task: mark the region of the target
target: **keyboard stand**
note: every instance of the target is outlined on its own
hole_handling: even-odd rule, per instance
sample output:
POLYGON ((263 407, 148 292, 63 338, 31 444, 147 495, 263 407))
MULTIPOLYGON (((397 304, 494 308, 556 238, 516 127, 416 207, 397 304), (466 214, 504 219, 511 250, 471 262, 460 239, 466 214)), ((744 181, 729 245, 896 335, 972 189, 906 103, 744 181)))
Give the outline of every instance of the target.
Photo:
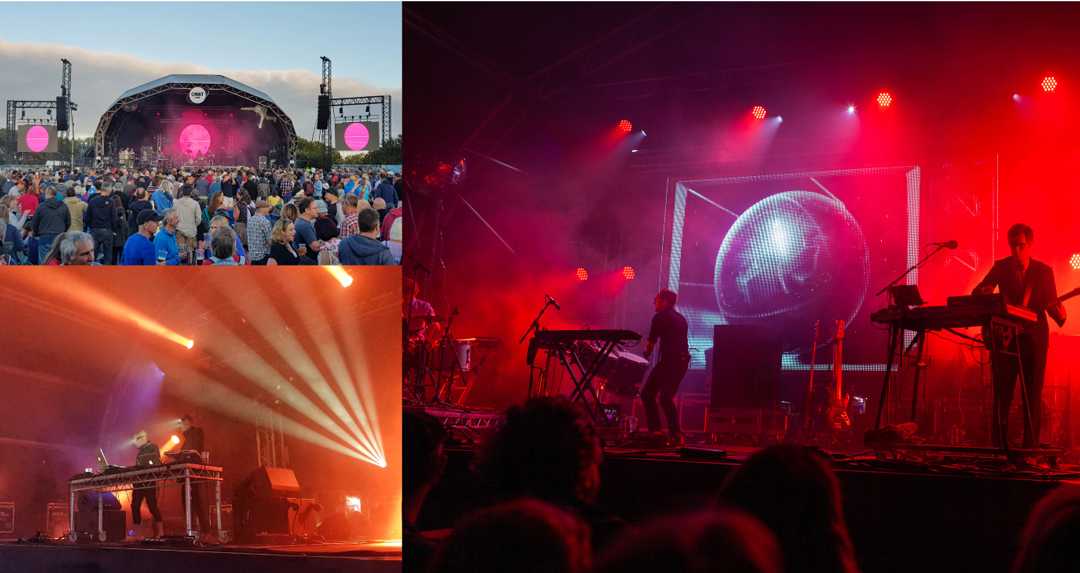
MULTIPOLYGON (((1018 345, 1018 337, 1024 326, 1016 321, 994 315, 986 322, 987 330, 990 334, 989 344, 992 362, 995 356, 1015 357, 1022 392, 1025 427, 1028 433, 1032 433, 1032 424, 1027 384, 1024 376, 1022 360, 1018 345), (1002 329, 1011 332, 1012 345, 1016 345, 1016 350, 1009 350, 1008 345, 998 348, 999 337, 994 334, 1002 329)), ((902 346, 903 333, 909 329, 905 318, 902 313, 900 319, 890 322, 886 366, 875 425, 875 431, 881 428, 883 412, 887 401, 894 362, 898 362, 898 372, 903 361, 903 354, 896 360, 898 348, 902 346)), ((915 336, 911 346, 918 345, 918 350, 912 400, 911 421, 915 422, 917 411, 917 399, 921 369, 927 330, 935 330, 919 324, 914 330, 915 336)), ((1000 435, 1001 442, 999 449, 1005 453, 1009 450, 1007 436, 1001 435, 1002 421, 998 419, 997 403, 1000 398, 995 385, 992 381, 991 388, 993 394, 992 421, 994 434, 1000 435)))

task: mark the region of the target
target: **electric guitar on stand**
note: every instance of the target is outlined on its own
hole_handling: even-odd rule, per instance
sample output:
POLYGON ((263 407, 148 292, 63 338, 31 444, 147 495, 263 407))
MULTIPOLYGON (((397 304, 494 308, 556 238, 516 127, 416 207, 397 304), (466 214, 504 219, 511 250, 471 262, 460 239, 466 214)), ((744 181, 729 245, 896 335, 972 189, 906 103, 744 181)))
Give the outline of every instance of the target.
POLYGON ((842 379, 843 375, 843 343, 845 335, 844 330, 844 320, 838 320, 836 337, 833 356, 834 388, 830 398, 830 405, 828 410, 827 419, 830 428, 835 434, 851 430, 851 420, 848 414, 850 396, 844 392, 842 379))

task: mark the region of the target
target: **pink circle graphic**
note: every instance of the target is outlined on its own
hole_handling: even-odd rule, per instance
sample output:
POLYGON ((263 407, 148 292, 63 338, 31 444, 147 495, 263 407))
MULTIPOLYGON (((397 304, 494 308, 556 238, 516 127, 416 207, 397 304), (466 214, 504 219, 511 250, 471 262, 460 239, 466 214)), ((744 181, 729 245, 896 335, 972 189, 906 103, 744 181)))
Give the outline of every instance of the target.
POLYGON ((370 137, 368 129, 361 123, 352 123, 347 126, 344 132, 344 138, 346 146, 351 150, 362 150, 367 146, 370 137))
POLYGON ((179 136, 179 146, 182 153, 192 157, 199 155, 206 154, 210 147, 211 141, 211 137, 207 129, 203 126, 199 124, 190 124, 182 129, 179 136))
POLYGON ((28 130, 25 137, 25 143, 30 150, 35 153, 44 151, 49 146, 49 134, 47 129, 39 125, 35 125, 28 130))

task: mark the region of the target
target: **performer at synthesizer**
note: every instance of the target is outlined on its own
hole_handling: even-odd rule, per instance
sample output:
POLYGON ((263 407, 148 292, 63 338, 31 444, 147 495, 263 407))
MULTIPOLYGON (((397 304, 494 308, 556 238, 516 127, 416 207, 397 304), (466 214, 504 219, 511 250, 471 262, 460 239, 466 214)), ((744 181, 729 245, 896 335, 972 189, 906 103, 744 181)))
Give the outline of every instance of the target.
MULTIPOLYGON (((184 414, 180 420, 180 427, 182 434, 182 440, 177 449, 181 453, 179 462, 206 463, 202 458, 202 453, 205 449, 203 429, 194 425, 194 418, 189 414, 184 414)), ((192 482, 191 487, 192 521, 192 527, 200 530, 204 535, 210 533, 210 523, 208 517, 208 508, 203 502, 202 492, 203 484, 199 482, 192 482), (197 520, 198 526, 195 525, 197 520)), ((180 487, 181 507, 184 507, 185 497, 184 489, 180 487)))
POLYGON ((438 338, 429 331, 439 329, 439 325, 432 323, 435 316, 434 308, 430 303, 419 298, 420 290, 419 283, 411 278, 405 278, 403 288, 404 304, 402 308, 403 320, 407 322, 406 327, 409 340, 431 340, 438 338))
MULTIPOLYGON (((1052 267, 1032 258, 1033 230, 1027 225, 1018 223, 1008 229, 1008 240, 1012 255, 996 262, 986 276, 974 289, 973 294, 992 294, 997 287, 1007 303, 1025 306, 1038 315, 1037 325, 1020 334, 1017 343, 1029 399, 1024 405, 1030 413, 1030 428, 1025 423, 1024 448, 1035 448, 1039 446, 1042 395, 1049 340, 1048 314, 1061 327, 1066 321, 1065 307, 1059 302, 1052 267)), ((992 425, 994 445, 1000 447, 1006 443, 1008 415, 1018 375, 1018 368, 1014 356, 994 354, 991 358, 995 396, 995 419, 992 425)))
POLYGON ((404 302, 402 308, 403 331, 406 335, 405 346, 405 376, 415 390, 422 388, 426 365, 431 342, 437 340, 441 333, 441 327, 435 320, 436 316, 432 304, 419 298, 420 290, 419 283, 411 278, 405 278, 403 286, 404 302))
MULTIPOLYGON (((155 537, 160 538, 164 536, 164 530, 162 518, 157 501, 157 485, 155 481, 133 483, 133 488, 131 508, 133 524, 137 525, 141 524, 141 506, 144 499, 152 516, 155 537)), ((133 438, 132 444, 139 449, 136 458, 136 467, 148 467, 154 465, 161 465, 160 451, 158 446, 149 441, 147 433, 143 430, 138 432, 133 438)))
POLYGON ((674 399, 683 378, 687 371, 690 359, 688 341, 688 325, 685 317, 675 310, 677 294, 670 290, 664 289, 657 294, 654 301, 655 313, 651 323, 645 354, 645 359, 649 359, 659 339, 659 359, 641 390, 641 395, 646 415, 649 431, 653 433, 661 433, 661 428, 657 403, 657 397, 666 417, 669 431, 673 442, 680 444, 685 441, 679 426, 678 414, 674 399))

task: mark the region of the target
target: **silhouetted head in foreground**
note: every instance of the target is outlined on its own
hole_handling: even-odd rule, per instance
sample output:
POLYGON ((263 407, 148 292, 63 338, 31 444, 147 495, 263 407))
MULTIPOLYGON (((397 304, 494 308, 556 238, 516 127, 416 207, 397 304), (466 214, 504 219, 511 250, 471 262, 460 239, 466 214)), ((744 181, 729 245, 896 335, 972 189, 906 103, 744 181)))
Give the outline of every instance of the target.
POLYGON ((588 527, 569 513, 541 501, 529 499, 520 499, 470 514, 460 521, 437 556, 431 570, 435 573, 583 573, 589 569, 591 562, 591 552, 588 527))
POLYGON ((601 457, 600 444, 592 422, 584 412, 565 398, 533 398, 523 405, 511 407, 507 412, 505 423, 487 444, 480 460, 480 470, 484 479, 494 490, 498 498, 505 499, 528 496, 565 506, 587 505, 595 500, 600 485, 599 468, 601 457))
POLYGON ((1080 488, 1071 485, 1063 484, 1040 501, 1035 507, 1030 515, 1022 535, 1019 552, 1013 568, 1013 573, 1059 573, 1080 571, 1080 488))
POLYGON ((819 450, 793 445, 776 445, 757 452, 726 481, 721 493, 721 502, 743 509, 761 520, 775 535, 780 544, 787 572, 851 573, 857 571, 853 549, 843 515, 839 483, 828 459, 819 450))
POLYGON ((759 520, 741 511, 729 508, 663 518, 645 525, 619 538, 598 560, 594 573, 653 573, 659 571, 667 573, 780 573, 782 569, 779 545, 773 535, 759 520))

